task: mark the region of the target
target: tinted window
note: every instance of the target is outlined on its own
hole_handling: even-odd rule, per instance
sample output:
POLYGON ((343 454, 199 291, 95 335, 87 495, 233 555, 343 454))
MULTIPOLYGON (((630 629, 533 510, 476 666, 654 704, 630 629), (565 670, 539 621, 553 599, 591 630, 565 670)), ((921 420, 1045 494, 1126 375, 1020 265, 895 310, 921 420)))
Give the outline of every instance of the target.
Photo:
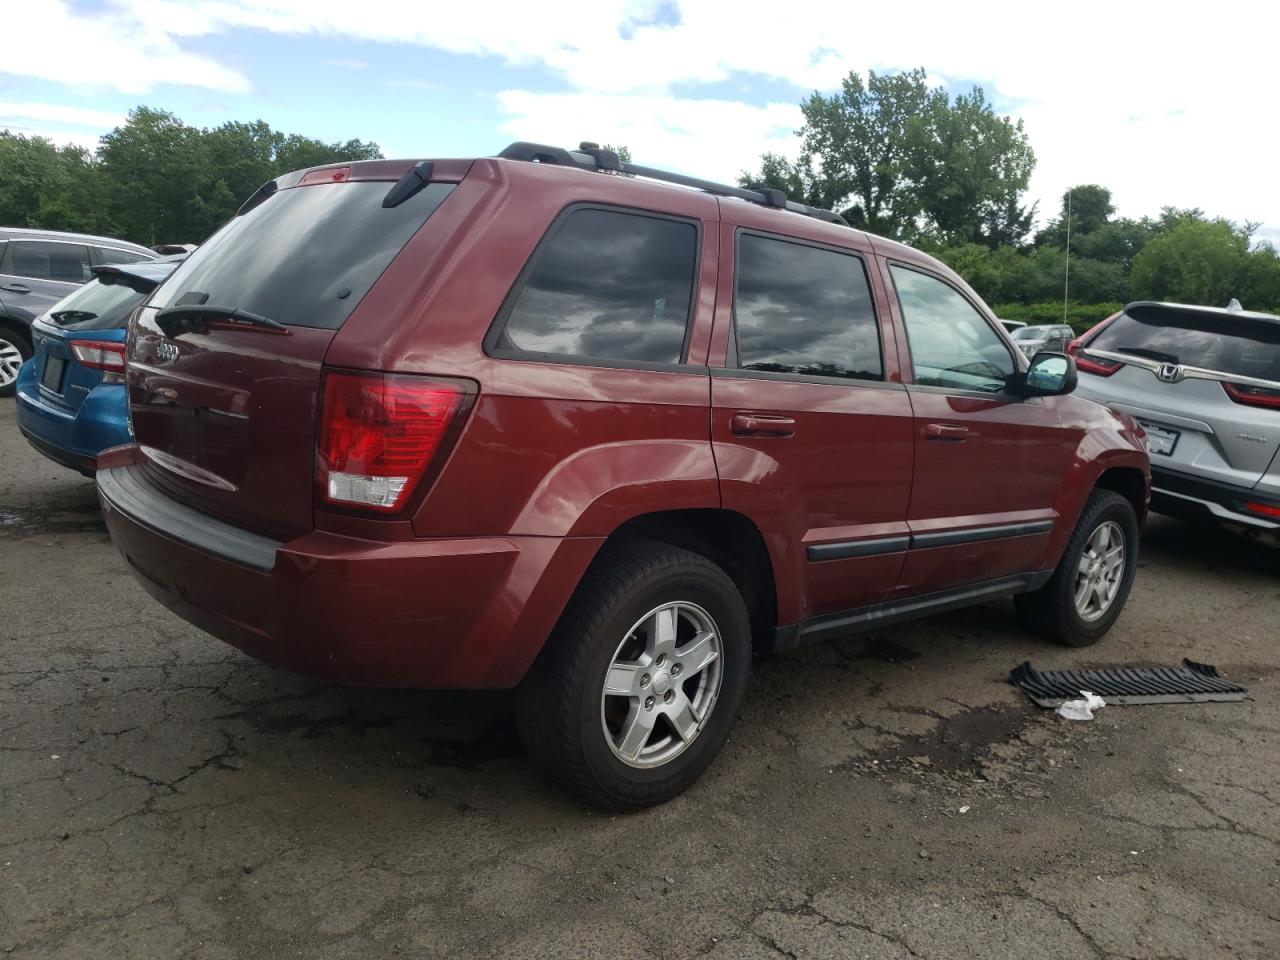
POLYGON ((52 307, 45 315, 46 320, 64 330, 78 331, 120 329, 126 326, 129 315, 145 296, 151 285, 145 285, 148 290, 140 290, 124 283, 98 279, 84 285, 52 307))
POLYGON ((1001 392, 1014 369, 1013 359, 1003 342, 978 311, 956 289, 933 277, 905 268, 893 267, 892 272, 910 345, 915 384, 987 392, 1001 392))
POLYGON ((198 248, 157 292, 150 305, 166 308, 187 295, 187 301, 239 308, 289 325, 339 329, 396 255, 452 190, 452 184, 433 183, 393 208, 381 207, 391 183, 370 181, 296 187, 280 191, 244 215, 236 217, 198 248))
POLYGON ((98 247, 97 252, 100 263, 109 265, 132 264, 151 260, 155 258, 135 252, 106 247, 98 247))
POLYGON ((581 209, 570 213, 540 250, 533 267, 515 301, 497 345, 500 349, 633 362, 679 363, 682 359, 694 284, 697 232, 692 223, 607 210, 581 209))
POLYGON ((1199 314, 1145 307, 1137 318, 1124 314, 1106 327, 1088 344, 1087 348, 1132 354, 1160 361, 1198 367, 1226 373, 1280 381, 1280 319, 1272 321, 1221 314, 1199 314))
POLYGON ((90 278, 87 247, 78 244, 15 240, 8 243, 2 272, 27 278, 77 283, 81 283, 90 278))
POLYGON ((739 236, 734 314, 738 343, 739 365, 742 369, 858 379, 882 379, 883 373, 878 328, 864 266, 860 258, 824 249, 748 234, 739 236))

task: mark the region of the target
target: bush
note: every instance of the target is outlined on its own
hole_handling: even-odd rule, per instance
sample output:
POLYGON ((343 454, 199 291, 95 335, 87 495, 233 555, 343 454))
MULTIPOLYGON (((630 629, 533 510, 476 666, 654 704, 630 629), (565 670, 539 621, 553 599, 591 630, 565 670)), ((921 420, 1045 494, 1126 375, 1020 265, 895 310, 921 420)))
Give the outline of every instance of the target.
MULTIPOLYGON (((1021 321, 1030 325, 1062 323, 1064 318, 1062 301, 1030 304, 1014 304, 992 305, 992 310, 1002 319, 1021 321)), ((1069 301, 1067 305, 1066 321, 1077 334, 1082 333, 1095 324, 1123 308, 1125 304, 1118 302, 1108 302, 1093 304, 1085 304, 1069 301)))

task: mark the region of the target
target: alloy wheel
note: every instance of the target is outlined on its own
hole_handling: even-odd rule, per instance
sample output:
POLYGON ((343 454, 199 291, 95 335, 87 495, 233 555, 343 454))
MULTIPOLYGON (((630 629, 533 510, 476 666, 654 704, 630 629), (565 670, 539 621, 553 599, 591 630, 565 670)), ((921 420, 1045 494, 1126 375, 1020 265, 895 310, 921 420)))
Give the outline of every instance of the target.
POLYGON ((18 345, 0 336, 0 388, 8 387, 16 381, 19 368, 23 362, 23 357, 18 345))
POLYGON ((1074 598, 1077 611, 1085 622, 1094 622, 1104 616, 1114 603, 1124 577, 1126 553, 1124 531, 1115 521, 1106 521, 1097 527, 1087 541, 1077 569, 1074 598))
POLYGON ((630 767, 650 768, 665 764, 684 751, 707 725, 719 694, 722 676, 722 641, 717 625, 704 608, 688 602, 669 602, 652 610, 634 624, 616 648, 607 670, 601 696, 601 721, 606 741, 615 756, 630 767))

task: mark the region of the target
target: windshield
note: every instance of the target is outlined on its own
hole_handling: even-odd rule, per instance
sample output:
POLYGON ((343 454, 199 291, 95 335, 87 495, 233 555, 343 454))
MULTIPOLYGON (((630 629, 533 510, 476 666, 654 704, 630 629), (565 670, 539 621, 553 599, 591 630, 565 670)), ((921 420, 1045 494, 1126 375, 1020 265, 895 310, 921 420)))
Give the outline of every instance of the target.
POLYGON ((1102 330, 1086 349, 1097 349, 1232 374, 1280 382, 1280 319, 1274 321, 1212 313, 1195 313, 1167 310, 1145 310, 1140 320, 1125 314, 1102 330))
POLYGON ((233 218, 183 263, 148 305, 162 308, 182 303, 237 308, 287 325, 338 329, 407 242, 452 190, 452 184, 432 183, 401 204, 387 209, 381 204, 392 184, 382 180, 306 186, 282 190, 244 215, 233 218))
POLYGON ((1016 340, 1027 340, 1044 339, 1047 334, 1047 328, 1041 327, 1024 327, 1016 330, 1012 334, 1012 338, 1016 340))
POLYGON ((122 329, 126 326, 129 315, 146 294, 122 283, 110 282, 100 278, 83 285, 56 304, 40 318, 45 322, 66 331, 82 331, 122 329))

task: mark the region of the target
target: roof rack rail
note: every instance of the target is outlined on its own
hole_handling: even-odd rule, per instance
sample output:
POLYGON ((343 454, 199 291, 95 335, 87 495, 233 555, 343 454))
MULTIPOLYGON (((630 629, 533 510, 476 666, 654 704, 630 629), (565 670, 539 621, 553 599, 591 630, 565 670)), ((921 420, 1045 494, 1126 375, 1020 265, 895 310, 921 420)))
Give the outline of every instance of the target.
POLYGON ((622 173, 701 190, 717 196, 731 197, 777 209, 781 209, 840 225, 849 226, 847 221, 837 213, 789 200, 783 191, 766 187, 745 188, 718 183, 655 168, 623 162, 614 151, 602 148, 596 143, 584 141, 575 152, 554 146, 523 141, 519 141, 509 145, 498 154, 498 158, 574 167, 586 170, 622 173))

